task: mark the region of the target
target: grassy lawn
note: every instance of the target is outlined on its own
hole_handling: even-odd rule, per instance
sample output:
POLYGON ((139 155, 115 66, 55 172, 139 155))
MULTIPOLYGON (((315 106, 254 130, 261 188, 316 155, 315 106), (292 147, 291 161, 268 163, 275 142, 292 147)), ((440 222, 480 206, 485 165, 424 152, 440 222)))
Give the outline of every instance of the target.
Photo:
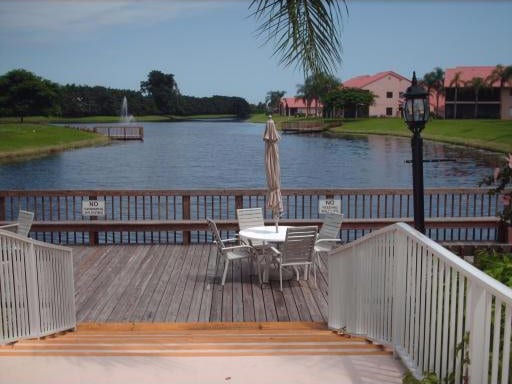
POLYGON ((105 136, 64 127, 60 127, 36 124, 0 124, 0 161, 6 161, 18 158, 22 158, 38 156, 67 149, 95 145, 107 144, 110 140, 105 136))
MULTIPOLYGON (((427 139, 458 144, 507 153, 512 151, 512 121, 498 120, 447 120, 437 119, 429 122, 426 127, 422 132, 422 137, 427 139)), ((348 120, 340 127, 333 128, 329 131, 336 133, 369 134, 377 134, 403 136, 411 137, 411 134, 403 120, 398 118, 370 118, 368 119, 348 120)))

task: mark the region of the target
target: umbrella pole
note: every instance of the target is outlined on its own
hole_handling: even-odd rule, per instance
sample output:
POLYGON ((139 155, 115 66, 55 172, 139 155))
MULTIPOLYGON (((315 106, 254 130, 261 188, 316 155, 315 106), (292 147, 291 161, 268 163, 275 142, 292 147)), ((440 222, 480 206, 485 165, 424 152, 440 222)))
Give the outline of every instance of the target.
POLYGON ((274 213, 273 217, 274 215, 275 229, 276 233, 278 233, 278 228, 279 214, 274 213))

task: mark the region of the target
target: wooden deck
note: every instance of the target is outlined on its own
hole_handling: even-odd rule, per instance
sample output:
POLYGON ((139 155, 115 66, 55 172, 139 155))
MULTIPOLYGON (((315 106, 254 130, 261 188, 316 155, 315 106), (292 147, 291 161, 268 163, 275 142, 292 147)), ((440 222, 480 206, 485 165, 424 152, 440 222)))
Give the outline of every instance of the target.
POLYGON ((325 260, 317 275, 318 289, 314 284, 312 276, 309 282, 292 280, 284 282, 283 293, 279 289, 279 280, 260 286, 257 276, 251 274, 249 260, 234 261, 223 288, 220 283, 224 262, 216 255, 216 249, 209 245, 200 244, 191 246, 169 245, 141 245, 81 247, 73 247, 77 322, 221 322, 308 321, 327 322, 327 274, 325 260))

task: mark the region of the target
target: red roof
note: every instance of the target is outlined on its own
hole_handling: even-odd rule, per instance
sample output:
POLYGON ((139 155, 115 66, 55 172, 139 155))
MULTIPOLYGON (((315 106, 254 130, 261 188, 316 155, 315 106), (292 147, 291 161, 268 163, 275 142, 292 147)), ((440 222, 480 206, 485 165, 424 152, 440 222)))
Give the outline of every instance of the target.
MULTIPOLYGON (((450 84, 455 76, 456 73, 460 72, 460 78, 462 82, 466 82, 476 77, 480 77, 485 80, 492 72, 496 67, 494 66, 461 66, 453 68, 446 68, 445 73, 444 87, 450 87, 450 84)), ((492 85, 494 87, 499 87, 499 81, 495 81, 492 85)))
MULTIPOLYGON (((303 99, 298 97, 293 97, 295 98, 282 98, 280 103, 285 105, 289 108, 307 108, 306 104, 303 99)), ((319 102, 315 100, 310 104, 310 108, 313 107, 323 107, 322 103, 319 102)))
POLYGON ((389 75, 410 82, 410 80, 392 71, 381 72, 373 75, 364 75, 352 78, 342 83, 344 87, 359 88, 363 88, 374 82, 375 82, 389 75))

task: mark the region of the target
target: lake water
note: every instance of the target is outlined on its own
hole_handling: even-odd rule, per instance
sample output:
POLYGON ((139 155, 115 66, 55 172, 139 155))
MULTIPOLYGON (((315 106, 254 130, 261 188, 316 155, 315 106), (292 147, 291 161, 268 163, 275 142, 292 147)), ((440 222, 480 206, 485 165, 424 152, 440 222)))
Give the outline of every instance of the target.
MULTIPOLYGON (((144 123, 145 142, 116 142, 108 146, 77 149, 27 161, 0 165, 0 190, 13 189, 186 189, 209 188, 265 188, 263 124, 259 124, 232 121, 161 123, 144 123)), ((318 135, 297 135, 283 134, 280 143, 282 188, 366 188, 408 188, 412 186, 411 165, 404 162, 411 158, 410 139, 379 136, 356 136, 340 138, 331 138, 318 135)), ((450 158, 456 162, 424 163, 425 188, 444 187, 477 187, 480 180, 490 173, 501 156, 490 152, 425 141, 424 146, 424 159, 450 158)))

